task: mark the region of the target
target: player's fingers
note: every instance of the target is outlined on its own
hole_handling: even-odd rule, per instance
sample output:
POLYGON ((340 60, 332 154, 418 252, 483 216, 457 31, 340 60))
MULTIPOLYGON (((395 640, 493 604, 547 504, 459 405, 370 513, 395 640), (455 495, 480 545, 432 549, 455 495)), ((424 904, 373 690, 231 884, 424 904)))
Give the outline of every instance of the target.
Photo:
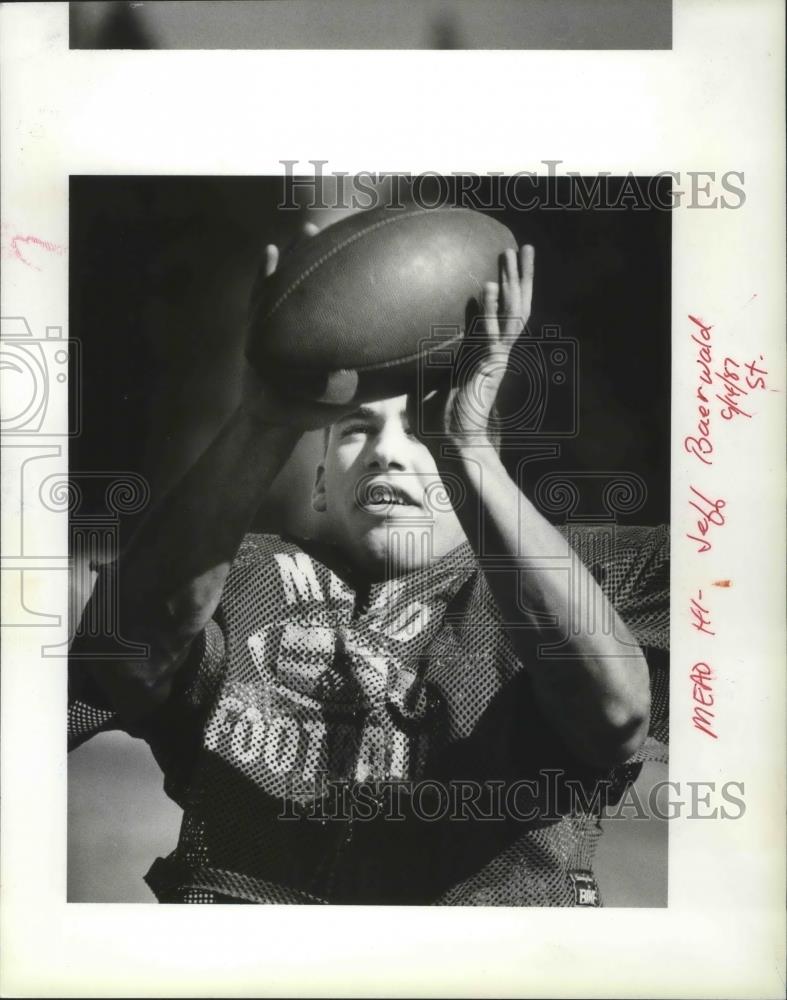
POLYGON ((500 332, 498 320, 498 314, 500 291, 498 283, 494 282, 486 282, 482 294, 482 307, 484 319, 484 327, 488 338, 492 345, 496 345, 500 339, 500 332))
POLYGON ((500 262, 502 297, 499 313, 503 322, 503 340, 507 343, 512 343, 519 335, 523 327, 521 292, 517 254, 515 250, 506 250, 500 262))
POLYGON ((302 232, 303 237, 310 237, 316 235, 319 231, 319 227, 313 222, 306 222, 303 227, 302 232))
POLYGON ((509 314, 513 317, 518 315, 518 312, 521 308, 521 288, 519 278, 519 271, 517 253, 512 249, 505 251, 503 268, 505 277, 506 286, 509 310, 509 314))
POLYGON ((525 324, 529 318, 532 304, 534 274, 534 261, 535 253, 533 245, 523 245, 519 252, 519 268, 522 312, 525 324))
POLYGON ((271 276, 276 270, 279 258, 279 251, 277 245, 270 244, 265 247, 264 256, 264 274, 266 278, 271 276))

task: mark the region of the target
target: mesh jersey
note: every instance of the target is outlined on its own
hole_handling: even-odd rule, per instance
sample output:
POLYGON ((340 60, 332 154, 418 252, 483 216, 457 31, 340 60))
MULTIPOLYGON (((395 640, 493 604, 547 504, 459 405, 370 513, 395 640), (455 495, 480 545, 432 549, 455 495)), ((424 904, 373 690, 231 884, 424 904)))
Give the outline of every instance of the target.
MULTIPOLYGON (((668 529, 582 526, 563 529, 577 556, 588 566, 649 658, 652 686, 652 733, 639 753, 624 765, 602 773, 574 763, 537 709, 525 671, 514 653, 484 575, 466 542, 424 570, 364 588, 353 587, 322 550, 271 535, 247 535, 231 568, 217 613, 195 645, 167 704, 134 735, 146 738, 165 775, 165 790, 185 809, 177 850, 154 864, 146 879, 161 901, 551 905, 600 904, 591 866, 600 829, 598 788, 613 798, 638 774, 641 760, 663 754, 667 738, 667 688, 665 664, 656 651, 668 648, 668 529), (581 807, 566 786, 582 789, 581 807)), ((70 698, 69 733, 73 747, 94 733, 121 725, 86 683, 70 698)))

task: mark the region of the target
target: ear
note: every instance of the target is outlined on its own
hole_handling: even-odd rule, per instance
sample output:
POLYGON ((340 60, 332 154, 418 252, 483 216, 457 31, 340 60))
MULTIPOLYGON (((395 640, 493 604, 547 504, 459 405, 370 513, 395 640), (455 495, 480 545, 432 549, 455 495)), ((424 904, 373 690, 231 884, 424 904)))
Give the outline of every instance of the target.
POLYGON ((324 513, 327 509, 327 502, 325 486, 325 468, 324 463, 320 462, 317 467, 314 485, 312 490, 311 503, 313 510, 320 513, 324 513))

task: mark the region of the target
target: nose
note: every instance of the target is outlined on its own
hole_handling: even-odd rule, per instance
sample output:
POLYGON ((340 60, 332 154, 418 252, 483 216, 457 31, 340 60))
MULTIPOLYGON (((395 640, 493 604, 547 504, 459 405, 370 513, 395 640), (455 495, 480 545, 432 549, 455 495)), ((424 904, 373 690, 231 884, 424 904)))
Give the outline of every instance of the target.
POLYGON ((378 432, 369 441, 367 460, 367 467, 372 470, 377 469, 385 470, 389 469, 404 470, 407 462, 406 455, 410 442, 403 428, 395 422, 390 422, 381 427, 378 432))

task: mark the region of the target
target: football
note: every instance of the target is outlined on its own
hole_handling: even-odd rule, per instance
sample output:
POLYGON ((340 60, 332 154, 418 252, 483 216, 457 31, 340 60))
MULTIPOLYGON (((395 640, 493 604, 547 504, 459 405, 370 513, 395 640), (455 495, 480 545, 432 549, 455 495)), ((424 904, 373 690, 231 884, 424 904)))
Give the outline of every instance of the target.
MULTIPOLYGON (((414 388, 420 361, 428 346, 429 358, 440 358, 440 348, 451 348, 464 335, 468 305, 480 295, 485 282, 497 280, 500 254, 518 245, 510 231, 498 221, 470 209, 381 208, 352 214, 305 240, 281 261, 275 273, 260 283, 252 296, 246 356, 263 379, 297 397, 323 404, 340 406, 404 394, 414 388)), ((424 387, 446 370, 444 364, 420 366, 424 387)))

